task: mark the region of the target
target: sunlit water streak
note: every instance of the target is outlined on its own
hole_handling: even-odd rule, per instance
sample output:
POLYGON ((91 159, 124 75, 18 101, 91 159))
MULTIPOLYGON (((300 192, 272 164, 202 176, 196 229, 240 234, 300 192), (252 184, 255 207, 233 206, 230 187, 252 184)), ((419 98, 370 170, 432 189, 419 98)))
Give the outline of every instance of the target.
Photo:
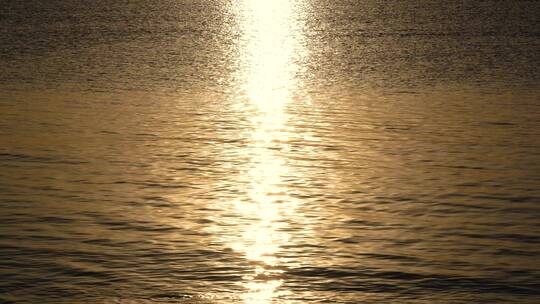
POLYGON ((283 282, 278 254, 282 246, 288 243, 291 236, 286 230, 289 220, 286 215, 294 211, 299 202, 289 196, 283 177, 287 176, 288 170, 280 150, 288 140, 290 129, 288 122, 291 118, 287 108, 297 88, 295 74, 299 68, 296 61, 302 54, 299 45, 298 11, 299 3, 293 0, 264 1, 252 0, 245 0, 240 2, 237 13, 240 21, 243 35, 240 58, 244 63, 240 73, 242 98, 238 99, 239 109, 245 111, 249 118, 249 144, 238 154, 248 154, 250 159, 243 179, 249 181, 248 200, 238 200, 235 205, 239 217, 251 219, 239 229, 240 238, 230 244, 233 249, 244 254, 246 258, 252 262, 254 273, 244 277, 243 285, 247 290, 243 297, 246 303, 269 303, 274 298, 287 292, 278 290, 283 282))

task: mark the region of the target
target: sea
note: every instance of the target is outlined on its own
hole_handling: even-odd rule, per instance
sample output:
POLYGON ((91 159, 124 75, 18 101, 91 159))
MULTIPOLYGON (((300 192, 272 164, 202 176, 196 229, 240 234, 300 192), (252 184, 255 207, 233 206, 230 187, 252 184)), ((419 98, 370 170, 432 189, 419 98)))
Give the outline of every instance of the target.
POLYGON ((540 303, 540 1, 342 0, 0 0, 0 303, 242 304, 368 303, 540 303))

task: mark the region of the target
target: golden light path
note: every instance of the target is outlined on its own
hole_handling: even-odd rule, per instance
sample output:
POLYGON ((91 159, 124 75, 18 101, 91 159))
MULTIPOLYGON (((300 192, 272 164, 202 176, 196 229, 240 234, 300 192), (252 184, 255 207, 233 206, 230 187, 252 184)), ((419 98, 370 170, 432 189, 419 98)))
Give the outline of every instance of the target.
POLYGON ((288 195, 283 179, 288 170, 280 150, 287 141, 290 129, 287 125, 289 118, 285 107, 292 99, 297 86, 295 78, 298 68, 297 61, 302 54, 298 36, 299 2, 292 0, 242 0, 238 8, 238 17, 241 21, 243 34, 243 50, 240 55, 245 62, 242 79, 242 90, 246 97, 242 106, 250 112, 251 131, 249 135, 251 139, 249 148, 250 162, 245 178, 251 182, 248 191, 248 200, 238 201, 234 208, 241 218, 250 219, 241 232, 242 236, 230 245, 234 250, 241 253, 254 265, 254 274, 244 277, 243 285, 246 289, 243 299, 246 304, 259 304, 268 303, 286 291, 277 292, 282 283, 280 261, 277 255, 281 247, 289 242, 290 234, 286 232, 288 214, 294 211, 296 202, 288 195))

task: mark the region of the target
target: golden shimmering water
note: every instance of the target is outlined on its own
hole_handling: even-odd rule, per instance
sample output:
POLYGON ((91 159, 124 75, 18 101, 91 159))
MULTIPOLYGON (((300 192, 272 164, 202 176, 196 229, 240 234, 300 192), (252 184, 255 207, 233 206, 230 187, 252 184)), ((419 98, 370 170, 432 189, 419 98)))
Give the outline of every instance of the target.
POLYGON ((429 1, 238 0, 125 2, 97 1, 6 1, 0 13, 0 303, 208 303, 274 304, 279 303, 537 303, 540 296, 539 234, 538 227, 540 192, 540 97, 538 3, 533 1, 429 1))

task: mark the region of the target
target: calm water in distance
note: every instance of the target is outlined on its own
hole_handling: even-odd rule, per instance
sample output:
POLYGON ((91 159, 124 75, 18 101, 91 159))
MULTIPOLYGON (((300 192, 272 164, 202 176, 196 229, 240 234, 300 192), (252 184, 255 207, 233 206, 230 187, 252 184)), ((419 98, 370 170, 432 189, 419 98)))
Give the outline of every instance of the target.
POLYGON ((332 1, 322 0, 46 1, 3 1, 0 16, 0 303, 226 303, 264 304, 281 303, 540 303, 540 14, 539 1, 332 1))

